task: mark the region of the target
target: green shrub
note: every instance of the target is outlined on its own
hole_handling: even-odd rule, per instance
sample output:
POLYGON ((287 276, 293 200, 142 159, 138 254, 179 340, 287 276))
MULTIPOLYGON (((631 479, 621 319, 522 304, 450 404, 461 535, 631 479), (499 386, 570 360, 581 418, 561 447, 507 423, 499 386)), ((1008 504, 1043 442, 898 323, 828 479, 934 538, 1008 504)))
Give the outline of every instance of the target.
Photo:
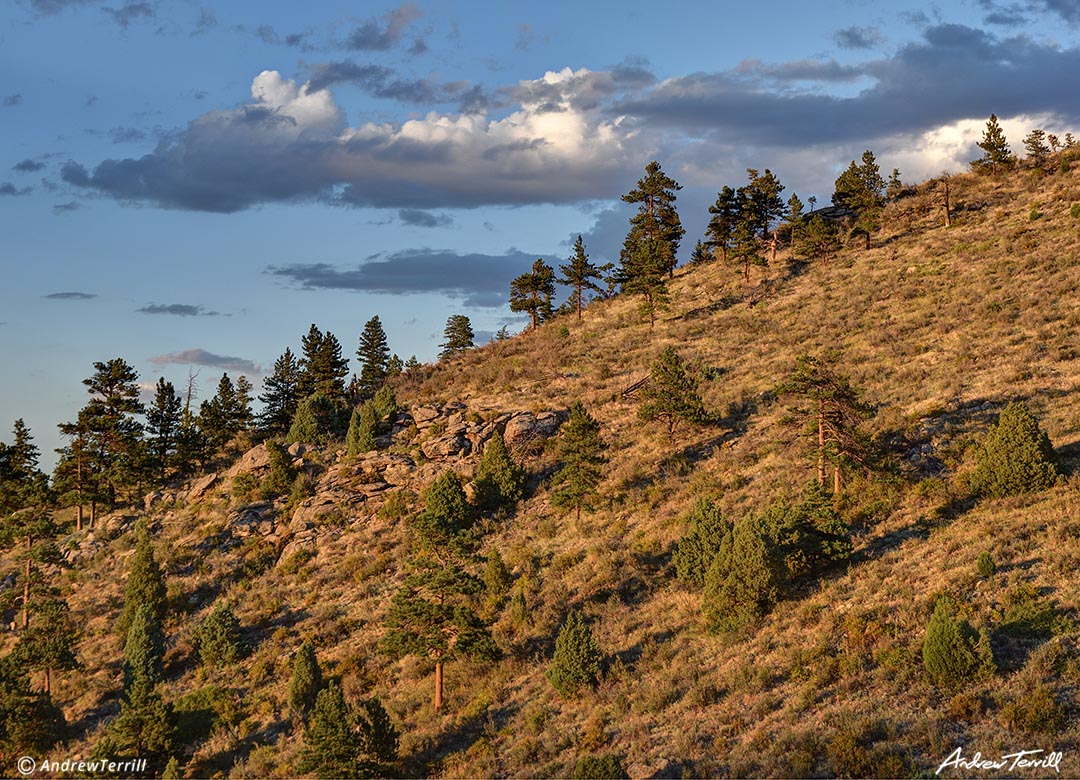
POLYGON ((333 399, 321 393, 316 393, 300 401, 286 438, 286 444, 298 442, 307 443, 322 443, 336 435, 340 435, 340 411, 333 399))
POLYGON ((1070 216, 1075 219, 1080 219, 1080 202, 1075 202, 1077 203, 1073 203, 1070 209, 1070 216))
POLYGON ((977 571, 980 576, 984 578, 988 578, 995 574, 996 570, 996 566, 989 552, 983 551, 978 556, 976 562, 977 571))
POLYGON ((297 475, 297 470, 293 465, 292 458, 284 447, 276 441, 271 440, 266 442, 270 468, 269 474, 263 478, 260 488, 260 493, 265 500, 271 500, 282 496, 290 491, 297 475))
POLYGON ((980 495, 997 498, 1043 490, 1053 486, 1057 479, 1054 451, 1047 436, 1024 403, 1012 402, 1003 410, 996 425, 990 432, 976 456, 977 466, 972 482, 973 489, 980 495))
POLYGON ((1065 615, 1059 615, 1053 605, 1041 599, 1035 587, 1030 583, 1025 582, 1018 584, 1005 593, 1003 599, 1003 616, 1001 630, 1010 635, 1022 637, 1048 638, 1052 635, 1064 633, 1071 629, 1071 622, 1065 615))
POLYGON ((1039 210, 1038 206, 1033 206, 1029 213, 1029 221, 1036 221, 1043 216, 1042 212, 1039 210))
POLYGON ((305 641, 294 656, 288 694, 288 707, 296 715, 302 718, 312 711, 315 706, 317 696, 323 685, 322 673, 316 657, 313 645, 309 642, 305 641))
POLYGON ((990 672, 995 668, 989 643, 989 634, 984 630, 978 633, 964 620, 958 616, 955 602, 946 595, 938 599, 926 633, 922 649, 924 667, 932 682, 941 689, 955 690, 984 673, 990 672))
POLYGON ((193 638, 200 661, 206 667, 222 667, 234 662, 242 656, 243 647, 240 635, 239 621, 230 606, 219 603, 202 621, 195 630, 193 638))
POLYGON ((546 675, 553 686, 562 696, 569 697, 574 696, 583 688, 595 686, 599 680, 603 655, 591 631, 579 613, 575 611, 569 614, 556 640, 554 656, 546 675))
POLYGON ((486 444, 474 478, 475 504, 479 509, 491 511, 510 510, 524 497, 525 473, 521 466, 512 459, 507 449, 502 435, 496 432, 486 444))
POLYGON ((376 449, 375 435, 376 431, 376 415, 372 402, 365 402, 353 410, 346 438, 347 453, 349 457, 356 457, 376 449))
POLYGON ((572 776, 573 780, 620 780, 629 778, 618 757, 608 754, 599 756, 591 755, 583 756, 576 761, 572 776))
POLYGON ((297 507, 304 499, 315 495, 316 491, 315 479, 308 473, 304 472, 300 472, 295 477, 292 484, 288 504, 291 507, 297 507))
POLYGON ((384 385, 375 393, 374 397, 371 401, 372 408, 378 423, 386 421, 392 423, 398 412, 398 403, 393 389, 389 385, 384 385))
POLYGON ((1022 731, 1035 735, 1057 736, 1066 728, 1068 721, 1068 713, 1056 697, 1054 689, 1043 682, 1031 689, 1026 691, 1004 704, 1001 710, 1001 718, 1008 728, 1022 731))
POLYGON ((704 588, 706 574, 718 552, 725 535, 730 532, 731 526, 723 517, 719 506, 709 499, 702 498, 697 501, 693 510, 687 519, 690 527, 687 533, 678 541, 673 557, 677 577, 686 583, 704 588))
POLYGON ((249 472, 242 472, 234 477, 232 483, 232 493, 234 498, 241 503, 247 503, 254 495, 258 487, 258 480, 249 472))
POLYGON ((783 562, 776 541, 762 517, 751 515, 738 522, 726 536, 706 575, 704 585, 703 610, 708 629, 713 632, 736 631, 757 621, 769 611, 777 600, 783 580, 783 562))

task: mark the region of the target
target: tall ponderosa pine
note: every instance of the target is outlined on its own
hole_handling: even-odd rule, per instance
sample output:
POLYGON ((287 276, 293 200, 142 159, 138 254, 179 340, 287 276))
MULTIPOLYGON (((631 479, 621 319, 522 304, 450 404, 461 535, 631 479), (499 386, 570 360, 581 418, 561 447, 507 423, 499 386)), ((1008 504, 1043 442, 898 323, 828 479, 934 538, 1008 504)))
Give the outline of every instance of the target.
POLYGON ((116 358, 106 362, 94 362, 94 375, 82 381, 92 398, 83 410, 90 434, 96 441, 94 471, 100 475, 106 497, 110 505, 115 505, 119 496, 125 491, 136 487, 141 466, 140 436, 143 428, 134 416, 143 413, 144 408, 139 399, 138 373, 122 359, 116 358))
POLYGON ((997 174, 1010 169, 1015 163, 1015 158, 1010 149, 1008 142, 996 116, 991 114, 978 147, 983 150, 983 156, 977 160, 971 162, 971 166, 974 170, 997 174))
POLYGON ((1027 158, 1032 165, 1036 167, 1042 167, 1045 163, 1047 158, 1051 152, 1051 148, 1046 142, 1046 134, 1044 130, 1036 128, 1031 131, 1024 139, 1024 147, 1027 154, 1027 158))
POLYGON ((477 508, 488 511, 511 510, 524 497, 525 477, 524 469, 514 461, 507 449, 502 434, 496 431, 486 444, 474 478, 475 494, 474 498, 477 508))
POLYGON ((551 479, 551 501, 555 507, 573 509, 578 521, 583 508, 591 510, 599 496, 598 487, 603 477, 603 467, 607 462, 604 452, 607 447, 600 434, 600 425, 588 412, 580 401, 575 401, 571 406, 568 420, 561 428, 556 444, 556 455, 562 465, 551 479))
POLYGON ((91 429, 89 418, 85 409, 79 412, 75 423, 59 423, 58 428, 61 434, 69 439, 70 444, 55 451, 59 455, 53 475, 53 488, 57 495, 59 506, 76 506, 76 530, 82 530, 84 523, 84 507, 89 504, 91 526, 95 517, 97 504, 102 498, 98 469, 102 461, 99 449, 99 441, 91 429))
MULTIPOLYGON (((439 345, 441 349, 439 359, 448 359, 464 353, 475 346, 474 340, 475 336, 469 318, 465 315, 451 315, 448 319, 444 331, 444 343, 439 345)), ((407 368, 415 367, 407 364, 407 368)), ((415 361, 415 355, 410 361, 415 361)))
POLYGON ((242 375, 235 385, 227 373, 223 373, 214 398, 203 402, 199 410, 198 425, 213 449, 220 449, 238 434, 250 427, 251 418, 250 401, 251 383, 242 375))
POLYGON ((146 411, 148 446, 150 453, 151 468, 159 481, 164 482, 167 477, 175 458, 182 414, 182 402, 172 383, 161 377, 158 381, 153 403, 146 411))
POLYGON ((361 334, 357 354, 361 367, 359 378, 359 395, 362 400, 371 399, 387 379, 390 354, 386 334, 377 314, 367 321, 361 334))
POLYGON ((67 603, 58 597, 48 597, 33 604, 33 617, 28 628, 23 631, 12 653, 24 668, 45 673, 43 690, 47 696, 51 692, 52 673, 56 671, 69 671, 78 667, 78 662, 74 652, 78 637, 67 603))
POLYGON ((666 425, 669 438, 673 439, 676 428, 680 423, 699 424, 706 422, 708 417, 699 394, 697 381, 687 370, 685 365, 673 347, 668 346, 651 367, 649 380, 641 390, 642 400, 638 417, 648 422, 659 419, 666 425))
POLYGON ((27 497, 27 507, 0 519, 0 548, 10 548, 21 569, 22 607, 21 624, 24 629, 28 628, 36 591, 48 591, 43 567, 62 564, 62 559, 55 541, 60 532, 59 526, 55 523, 46 492, 27 497))
POLYGON ((275 361, 272 374, 263 381, 263 393, 258 397, 264 406, 259 419, 261 429, 268 435, 282 435, 288 431, 300 400, 300 367, 290 349, 286 348, 285 352, 275 361))
POLYGON ((580 321, 585 300, 586 291, 592 290, 600 293, 601 287, 591 280, 601 278, 601 272, 595 265, 590 262, 580 233, 575 242, 572 256, 568 259, 568 263, 559 267, 563 276, 557 280, 561 284, 570 286, 572 290, 569 300, 577 315, 580 321))
POLYGON ((430 658, 435 664, 434 710, 440 711, 443 700, 443 667, 446 662, 462 657, 489 659, 497 657, 498 649, 476 610, 484 588, 483 581, 469 570, 478 565, 463 532, 471 526, 472 518, 460 481, 453 472, 447 472, 425 493, 425 509, 412 519, 413 550, 408 563, 409 572, 401 589, 393 596, 384 624, 386 630, 380 646, 394 657, 413 655, 430 658))
POLYGON ((38 467, 40 453, 38 448, 33 442, 33 437, 23 419, 19 418, 15 422, 13 428, 13 440, 11 446, 0 442, 0 518, 32 503, 46 492, 47 479, 38 467))
POLYGON ((678 246, 685 233, 675 206, 676 192, 682 187, 662 171, 659 162, 653 161, 646 166, 646 175, 638 181, 635 188, 622 197, 622 201, 638 205, 638 212, 630 220, 630 228, 620 254, 620 275, 623 293, 643 296, 642 308, 649 316, 651 326, 655 321, 656 310, 666 305, 668 297, 664 276, 672 274, 677 261, 678 246))
POLYGON ((26 667, 16 655, 12 653, 0 658, 0 763, 6 768, 11 766, 16 757, 26 755, 45 755, 65 734, 67 725, 62 712, 52 701, 50 695, 32 691, 26 667))
POLYGON ((511 282, 510 295, 510 307, 513 312, 524 311, 530 315, 530 329, 535 330, 538 324, 551 318, 553 311, 551 302, 555 291, 555 278, 553 269, 544 262, 542 258, 537 258, 530 271, 518 276, 511 282))
POLYGON ((840 493, 843 468, 852 464, 870 467, 873 463, 873 452, 869 441, 859 429, 860 423, 873 415, 873 407, 863 400, 860 392, 853 386, 848 378, 837 371, 832 360, 803 355, 798 357, 796 369, 777 389, 778 394, 810 400, 812 409, 795 409, 817 440, 817 481, 820 486, 825 485, 827 460, 833 463, 833 492, 840 493))

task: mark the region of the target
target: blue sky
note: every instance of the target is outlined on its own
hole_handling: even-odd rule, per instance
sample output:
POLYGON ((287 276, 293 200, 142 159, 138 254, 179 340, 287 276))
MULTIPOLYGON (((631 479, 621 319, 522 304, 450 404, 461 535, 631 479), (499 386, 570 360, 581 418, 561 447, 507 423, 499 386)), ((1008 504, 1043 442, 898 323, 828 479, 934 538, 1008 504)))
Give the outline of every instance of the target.
POLYGON ((966 166, 989 113, 998 113, 1015 148, 1027 129, 1079 130, 1080 1, 895 3, 843 2, 701 3, 610 2, 525 4, 444 2, 304 4, 201 0, 15 0, 0 7, 0 347, 8 371, 0 389, 0 440, 24 416, 51 464, 58 422, 75 418, 93 362, 123 356, 150 388, 162 374, 179 386, 197 369, 202 396, 210 396, 222 371, 259 381, 286 346, 296 351, 311 322, 334 332, 351 355, 365 320, 380 314, 395 353, 431 360, 449 314, 467 313, 482 340, 503 325, 524 325, 505 305, 509 281, 539 257, 565 263, 572 237, 581 232, 595 261, 615 261, 626 228, 627 208, 618 202, 652 158, 684 186, 679 201, 689 248, 701 233, 717 189, 743 183, 746 167, 771 168, 791 192, 827 203, 837 171, 867 148, 910 181, 966 166))

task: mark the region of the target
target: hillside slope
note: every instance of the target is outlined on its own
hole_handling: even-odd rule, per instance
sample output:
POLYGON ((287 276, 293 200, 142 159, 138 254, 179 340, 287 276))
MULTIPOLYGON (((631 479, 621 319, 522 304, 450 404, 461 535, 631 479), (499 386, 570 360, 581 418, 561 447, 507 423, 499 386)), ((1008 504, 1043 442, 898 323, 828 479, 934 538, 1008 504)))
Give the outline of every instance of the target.
POLYGON ((246 497, 234 477, 266 473, 265 451, 256 448, 228 470, 108 518, 64 541, 73 566, 61 576, 82 633, 79 671, 56 676, 53 694, 73 726, 72 741, 54 755, 89 755, 118 706, 123 644, 116 630, 136 516, 145 516, 166 569, 170 608, 165 694, 173 702, 212 701, 216 725, 179 752, 187 776, 294 777, 302 740, 285 707, 291 657, 303 639, 314 641, 325 675, 340 677, 348 698, 379 695, 402 733, 400 770, 407 776, 569 776, 581 755, 616 754, 633 777, 726 776, 907 776, 933 772, 958 747, 990 757, 1021 750, 1064 751, 1062 774, 1080 775, 1076 693, 1080 680, 1079 510, 1074 476, 1033 497, 973 501, 965 487, 974 446, 1009 400, 1024 400, 1038 417, 1070 474, 1080 447, 1078 326, 1080 322, 1080 221, 1069 212, 1080 197, 1080 169, 1039 177, 1026 170, 1008 179, 953 177, 954 224, 946 230, 934 181, 891 204, 869 251, 849 246, 830 264, 800 262, 786 252, 745 286, 739 274, 717 262, 676 271, 671 304, 653 328, 623 296, 590 304, 581 322, 569 316, 401 378, 396 388, 403 414, 381 453, 349 462, 337 446, 293 448, 298 465, 316 479, 316 494, 294 506, 246 497), (799 580, 754 630, 718 638, 703 628, 700 591, 676 580, 670 557, 696 499, 708 495, 732 521, 802 490, 815 475, 812 447, 774 392, 802 355, 830 352, 877 411, 867 428, 896 464, 892 475, 854 474, 837 506, 853 527, 854 555, 815 580, 799 580), (447 664, 445 709, 432 711, 430 663, 389 660, 378 648, 390 599, 402 579, 408 537, 404 524, 424 487, 448 468, 470 478, 482 443, 502 429, 530 473, 530 496, 506 518, 484 521, 483 553, 497 548, 512 572, 521 608, 504 607, 492 616, 502 661, 447 664), (1024 582, 1060 617, 1054 637, 993 634, 998 673, 951 694, 933 687, 922 668, 921 645, 938 594, 956 596, 972 622, 999 626, 1024 582), (601 508, 579 520, 551 506, 547 480, 558 463, 545 446, 574 400, 584 401, 609 445, 601 508), (638 396, 625 393, 669 344, 697 369, 712 425, 684 427, 672 441, 662 426, 637 419, 638 396), (584 612, 608 661, 600 687, 574 700, 562 700, 544 676, 559 627, 571 608, 584 612), (223 670, 197 668, 192 657, 192 631, 216 602, 235 608, 251 653, 223 670), (994 576, 979 577, 974 560, 986 550, 998 564, 994 576))

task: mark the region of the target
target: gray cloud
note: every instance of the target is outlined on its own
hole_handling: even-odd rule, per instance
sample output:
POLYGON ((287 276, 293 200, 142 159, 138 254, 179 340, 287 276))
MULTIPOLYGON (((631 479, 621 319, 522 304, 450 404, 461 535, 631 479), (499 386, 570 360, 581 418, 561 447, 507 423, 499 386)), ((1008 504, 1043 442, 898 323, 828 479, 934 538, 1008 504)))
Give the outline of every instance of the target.
POLYGON ((145 132, 136 128, 126 127, 114 127, 109 132, 110 141, 114 144, 118 144, 134 142, 144 140, 146 136, 145 132))
POLYGON ((261 372, 261 367, 252 361, 237 357, 217 355, 200 348, 193 348, 185 350, 156 356, 149 358, 149 362, 159 366, 168 364, 191 365, 199 365, 220 368, 246 374, 257 374, 261 372))
POLYGON ((517 26, 518 35, 514 47, 514 51, 521 52, 528 51, 535 39, 535 33, 532 25, 527 23, 522 23, 517 26))
POLYGON ((424 250, 398 251, 380 260, 348 268, 338 268, 325 263, 295 264, 282 267, 268 267, 266 273, 290 280, 304 289, 345 290, 388 294, 437 293, 463 300, 464 305, 476 307, 502 306, 506 303, 511 280, 530 268, 537 255, 513 250, 503 255, 461 254, 446 250, 424 250))
POLYGON ((0 196, 22 196, 30 194, 33 189, 29 187, 17 188, 11 182, 5 182, 0 185, 0 196))
POLYGON ((344 43, 348 49, 384 51, 393 47, 412 22, 422 14, 413 3, 406 3, 390 11, 383 16, 383 26, 375 19, 370 19, 352 31, 344 43))
POLYGON ((873 26, 853 26, 835 31, 832 40, 840 49, 857 50, 872 49, 884 43, 885 39, 878 28, 873 26))
POLYGON ((44 163, 30 159, 24 159, 13 166, 13 170, 24 173, 28 173, 40 171, 46 167, 44 163))
POLYGON ((1036 4, 1040 6, 1047 11, 1055 14, 1071 25, 1075 25, 1080 24, 1080 0, 1040 0, 1036 4))
POLYGON ((150 304, 141 308, 137 309, 137 312, 148 314, 161 314, 179 316, 218 316, 219 312, 206 310, 203 306, 199 305, 179 304, 150 304))
POLYGON ((5 107, 14 107, 23 103, 23 96, 18 93, 7 96, 3 98, 2 105, 5 107))
POLYGON ((904 133, 917 133, 961 119, 985 117, 994 111, 1003 116, 1050 112, 1069 118, 1080 118, 1080 97, 1070 85, 1080 65, 1080 49, 1066 49, 1020 36, 999 39, 983 31, 960 25, 944 24, 925 29, 923 39, 900 48, 893 57, 861 64, 853 73, 874 80, 874 84, 853 97, 840 97, 816 92, 768 91, 731 73, 699 73, 666 81, 642 96, 619 101, 615 109, 635 116, 646 125, 675 128, 726 140, 787 147, 842 142, 853 142, 904 133))
POLYGON ((52 209, 52 210, 55 215, 60 215, 73 212, 81 208, 81 204, 76 201, 70 201, 65 203, 55 204, 52 209))
POLYGON ((97 295, 84 292, 70 291, 66 292, 58 292, 49 294, 44 296, 46 299, 59 300, 89 300, 97 297, 97 295))
POLYGON ((399 220, 406 225, 429 228, 442 227, 448 227, 453 225, 453 218, 446 214, 436 215, 424 210, 418 209, 401 209, 398 213, 399 220))
POLYGON ((378 65, 362 65, 349 61, 322 63, 313 68, 308 84, 308 92, 316 92, 337 84, 346 83, 356 86, 375 97, 409 103, 446 103, 461 100, 475 88, 466 81, 439 83, 429 79, 402 79, 390 68, 378 65))
POLYGON ((151 20, 156 18, 156 9, 149 2, 129 2, 119 8, 105 7, 101 9, 122 29, 127 30, 131 23, 142 20, 151 20))

